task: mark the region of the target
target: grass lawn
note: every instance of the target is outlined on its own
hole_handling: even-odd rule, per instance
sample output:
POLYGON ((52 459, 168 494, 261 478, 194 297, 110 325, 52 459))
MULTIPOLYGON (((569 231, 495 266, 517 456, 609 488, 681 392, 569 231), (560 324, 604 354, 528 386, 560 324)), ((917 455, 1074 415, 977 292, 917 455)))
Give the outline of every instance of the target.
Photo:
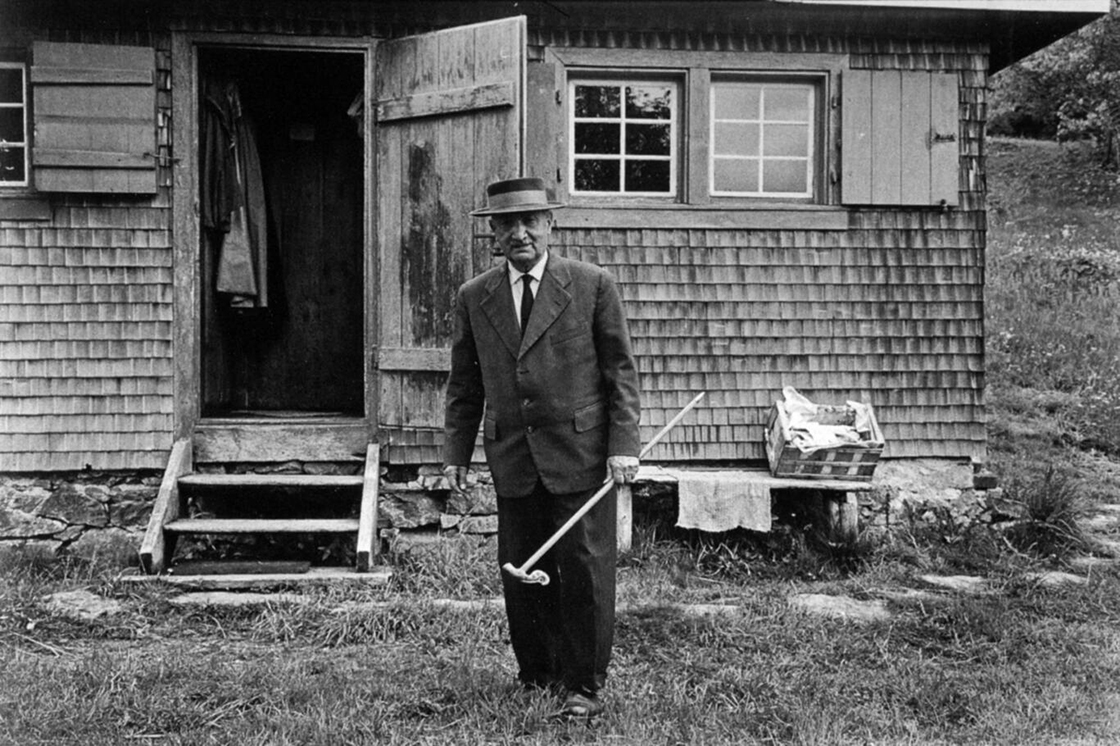
POLYGON ((1120 504, 1120 385, 1108 379, 1120 368, 1120 325, 1115 308, 1117 193, 1116 175, 1092 171, 1084 151, 1047 143, 991 142, 992 225, 989 235, 989 395, 993 464, 1015 495, 1037 508, 1039 533, 1009 538, 982 526, 913 526, 877 543, 837 549, 798 527, 780 526, 771 535, 702 535, 673 528, 662 514, 639 514, 633 550, 620 562, 620 616, 605 716, 592 725, 557 721, 554 697, 511 689, 515 666, 507 644, 493 543, 465 538, 393 557, 395 577, 385 588, 317 588, 245 608, 183 606, 172 589, 124 583, 110 567, 9 556, 0 566, 0 744, 556 744, 1120 744, 1120 570, 1115 563, 1070 565, 1085 549, 1061 518, 1100 503, 1120 504), (808 592, 881 602, 890 617, 863 623, 808 614, 790 605, 790 597, 808 592), (84 588, 121 603, 120 612, 81 622, 48 610, 41 599, 51 592, 84 588), (985 576, 991 592, 976 594, 935 592, 919 578, 927 574, 985 576), (1079 571, 1086 583, 1048 586, 1031 573, 1054 569, 1079 571))

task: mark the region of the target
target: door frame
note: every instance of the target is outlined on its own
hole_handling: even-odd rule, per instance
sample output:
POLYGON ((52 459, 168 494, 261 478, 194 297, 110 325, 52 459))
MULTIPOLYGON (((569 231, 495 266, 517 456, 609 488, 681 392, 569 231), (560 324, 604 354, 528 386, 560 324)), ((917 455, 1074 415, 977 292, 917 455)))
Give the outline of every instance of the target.
MULTIPOLYGON (((376 182, 375 128, 371 101, 377 40, 370 37, 309 37, 268 34, 172 32, 172 70, 173 161, 172 210, 174 292, 172 331, 174 358, 173 382, 175 439, 191 437, 201 429, 227 429, 235 423, 201 416, 201 237, 198 187, 200 162, 198 114, 199 90, 198 60, 201 47, 221 47, 296 52, 362 53, 364 61, 363 156, 363 388, 363 417, 309 419, 290 421, 271 419, 235 421, 243 436, 246 429, 300 431, 313 428, 318 434, 303 441, 309 451, 298 456, 303 460, 336 460, 333 455, 352 457, 359 444, 363 459, 366 444, 377 440, 378 392, 376 362, 378 252, 374 186, 376 182)), ((223 446, 214 445, 211 460, 236 460, 241 448, 227 456, 223 446)), ((290 439, 295 449, 304 435, 290 439)), ((227 442, 219 432, 213 443, 227 442)), ((272 455, 283 457, 290 454, 276 450, 272 455)), ((248 458, 242 460, 273 460, 248 458)))

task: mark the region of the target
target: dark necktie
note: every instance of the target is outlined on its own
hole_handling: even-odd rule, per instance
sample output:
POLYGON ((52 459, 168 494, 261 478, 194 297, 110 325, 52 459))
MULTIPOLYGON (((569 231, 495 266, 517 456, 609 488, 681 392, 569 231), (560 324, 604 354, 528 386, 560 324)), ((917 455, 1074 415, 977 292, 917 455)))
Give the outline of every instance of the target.
POLYGON ((532 275, 526 274, 521 277, 523 283, 520 310, 521 333, 523 337, 527 328, 533 305, 534 297, 531 288, 532 275))

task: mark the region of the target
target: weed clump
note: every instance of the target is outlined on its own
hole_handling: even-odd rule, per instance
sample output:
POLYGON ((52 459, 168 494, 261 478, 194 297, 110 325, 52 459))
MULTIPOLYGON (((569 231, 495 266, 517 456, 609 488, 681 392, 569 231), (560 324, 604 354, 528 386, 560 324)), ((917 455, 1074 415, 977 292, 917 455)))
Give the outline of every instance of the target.
POLYGON ((1062 558, 1086 548, 1087 540, 1077 520, 1083 511, 1080 489, 1073 477, 1057 472, 1051 465, 1041 477, 1012 477, 1005 483, 1004 492, 1006 498, 1023 506, 1024 517, 1014 523, 1004 532, 1010 544, 1018 550, 1039 556, 1062 558))

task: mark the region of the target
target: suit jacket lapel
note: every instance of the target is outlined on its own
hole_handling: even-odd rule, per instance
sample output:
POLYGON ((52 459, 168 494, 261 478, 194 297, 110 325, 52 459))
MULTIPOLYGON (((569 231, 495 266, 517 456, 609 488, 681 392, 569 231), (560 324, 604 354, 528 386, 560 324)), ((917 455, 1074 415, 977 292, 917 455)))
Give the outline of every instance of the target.
MULTIPOLYGON (((534 298, 533 312, 526 332, 521 340, 517 357, 520 358, 531 346, 535 344, 560 315, 571 301, 571 296, 567 289, 571 281, 570 274, 562 259, 554 255, 549 257, 538 291, 534 298)), ((510 302, 512 318, 512 298, 510 302)), ((515 320, 515 330, 518 326, 515 320)))
POLYGON ((509 281, 508 267, 503 263, 486 285, 486 294, 479 305, 500 337, 512 356, 517 357, 521 341, 519 323, 516 318, 509 281))

